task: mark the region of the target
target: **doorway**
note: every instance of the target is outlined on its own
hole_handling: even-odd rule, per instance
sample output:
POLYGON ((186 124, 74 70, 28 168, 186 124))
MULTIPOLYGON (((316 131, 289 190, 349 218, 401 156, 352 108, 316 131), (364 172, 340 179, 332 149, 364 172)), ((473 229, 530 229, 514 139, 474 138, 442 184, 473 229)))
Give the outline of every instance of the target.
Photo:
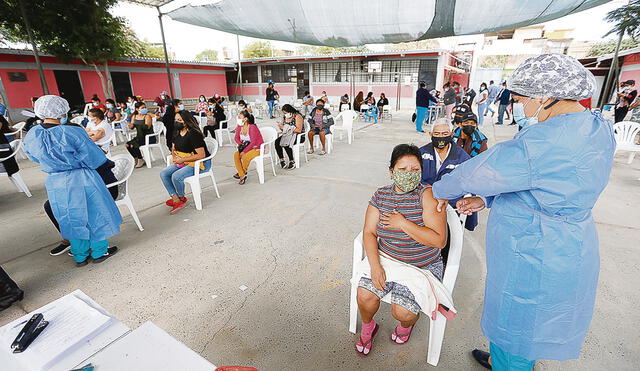
POLYGON ((77 109, 82 109, 85 103, 82 89, 79 77, 78 72, 74 70, 54 70, 54 74, 60 96, 67 100, 72 110, 77 109))
POLYGON ((309 64, 297 64, 296 67, 296 77, 297 87, 296 91, 298 99, 304 98, 305 94, 304 95, 305 91, 310 91, 309 76, 309 64))
POLYGON ((126 102, 128 96, 132 96, 133 94, 130 81, 129 74, 128 72, 111 72, 111 76, 115 95, 116 102, 126 102))

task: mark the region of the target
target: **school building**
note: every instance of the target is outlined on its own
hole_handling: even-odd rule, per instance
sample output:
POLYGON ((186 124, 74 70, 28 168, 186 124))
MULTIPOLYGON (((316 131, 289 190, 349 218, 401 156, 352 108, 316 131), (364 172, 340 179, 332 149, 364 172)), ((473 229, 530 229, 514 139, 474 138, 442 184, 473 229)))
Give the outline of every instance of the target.
POLYGON ((282 101, 286 103, 303 97, 305 91, 309 91, 313 97, 319 97, 325 90, 331 103, 337 103, 341 95, 348 94, 352 102, 358 92, 373 92, 376 100, 383 91, 389 100, 392 109, 400 108, 411 109, 415 106, 415 94, 419 81, 425 81, 429 90, 440 87, 447 81, 458 81, 464 86, 468 85, 472 56, 471 52, 453 53, 443 50, 426 50, 379 52, 309 56, 295 56, 246 59, 241 61, 241 80, 237 66, 226 70, 229 96, 232 101, 242 97, 247 101, 264 100, 267 83, 273 81, 282 101))
MULTIPOLYGON (((43 95, 40 80, 32 50, 0 49, 0 95, 3 104, 7 107, 12 121, 21 120, 20 110, 31 107, 31 98, 43 95)), ((72 108, 81 108, 96 93, 104 103, 104 96, 100 78, 94 67, 87 65, 79 59, 64 63, 49 55, 42 55, 40 57, 50 94, 60 95, 68 100, 72 108)), ((140 95, 146 100, 153 100, 162 91, 170 91, 164 60, 154 59, 131 58, 126 60, 110 61, 109 68, 117 101, 125 101, 128 95, 140 95)), ((214 94, 227 95, 225 68, 234 68, 233 63, 211 62, 171 61, 171 72, 176 97, 196 97, 202 94, 209 96, 214 94)))

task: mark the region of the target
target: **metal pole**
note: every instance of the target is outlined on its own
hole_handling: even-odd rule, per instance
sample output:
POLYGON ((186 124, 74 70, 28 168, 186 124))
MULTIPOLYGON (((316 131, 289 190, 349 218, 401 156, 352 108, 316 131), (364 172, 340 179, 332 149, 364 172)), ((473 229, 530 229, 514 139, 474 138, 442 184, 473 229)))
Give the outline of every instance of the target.
POLYGON ((240 84, 240 89, 241 99, 244 99, 243 92, 242 69, 241 71, 241 54, 239 44, 239 35, 236 35, 237 43, 238 63, 238 76, 240 84))
POLYGON ((602 108, 607 103, 609 99, 611 94, 612 84, 616 78, 614 78, 615 72, 618 68, 618 55, 622 40, 626 30, 626 28, 620 32, 618 41, 611 63, 610 68, 608 72, 603 93, 600 97, 600 101, 598 103, 598 107, 602 108))
POLYGON ((28 34, 29 42, 31 43, 36 63, 39 73, 40 80, 43 92, 44 95, 48 95, 49 91, 47 83, 44 74, 43 68, 41 64, 38 51, 29 22, 24 5, 23 0, 18 0, 19 5, 24 24, 28 34))
POLYGON ((173 83, 170 67, 167 49, 162 19, 162 13, 159 6, 155 6, 158 12, 158 15, 161 33, 164 53, 165 59, 166 68, 168 80, 170 92, 171 97, 175 99, 173 83))

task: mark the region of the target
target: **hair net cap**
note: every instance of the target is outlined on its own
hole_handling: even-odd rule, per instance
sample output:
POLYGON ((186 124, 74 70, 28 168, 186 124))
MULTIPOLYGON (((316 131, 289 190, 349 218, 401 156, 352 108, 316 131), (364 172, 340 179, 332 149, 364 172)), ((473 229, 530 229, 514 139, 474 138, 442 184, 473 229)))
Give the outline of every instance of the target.
POLYGON ((69 105, 66 99, 55 95, 44 95, 37 99, 34 105, 34 111, 37 117, 44 119, 58 119, 64 117, 70 109, 69 105))
POLYGON ((570 56, 562 54, 543 54, 526 60, 513 72, 507 82, 508 89, 522 95, 537 98, 547 97, 561 99, 580 100, 592 97, 596 88, 596 80, 592 73, 588 70, 577 60, 570 56))

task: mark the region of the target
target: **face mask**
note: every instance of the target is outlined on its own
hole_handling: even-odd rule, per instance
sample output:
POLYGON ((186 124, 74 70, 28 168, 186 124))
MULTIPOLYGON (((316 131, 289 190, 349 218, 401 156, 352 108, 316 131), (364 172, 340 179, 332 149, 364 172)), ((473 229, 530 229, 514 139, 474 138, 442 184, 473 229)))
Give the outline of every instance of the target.
POLYGON ((94 102, 93 103, 92 102, 93 106, 98 106, 98 103, 94 102))
POLYGON ((183 129, 185 126, 183 122, 175 121, 174 128, 179 131, 183 129))
POLYGON ((60 120, 60 124, 63 125, 67 123, 68 122, 68 118, 65 116, 66 117, 62 117, 60 120))
POLYGON ((476 128, 474 125, 462 125, 462 132, 468 136, 470 136, 475 132, 476 128))
POLYGON ((210 105, 207 107, 211 110, 213 110, 214 109, 214 105, 210 105))
POLYGON ((244 105, 239 105, 239 107, 242 111, 245 107, 244 105))
POLYGON ((200 102, 204 102, 205 100, 205 98, 200 98, 199 100, 200 102))
POLYGON ((451 136, 441 137, 436 137, 432 136, 431 139, 432 139, 432 143, 435 148, 442 149, 444 148, 451 142, 452 138, 451 136))
POLYGON ((140 109, 139 112, 140 114, 144 115, 148 113, 148 109, 144 108, 145 109, 140 109))
POLYGON ((531 101, 524 104, 520 103, 513 103, 513 115, 514 119, 519 126, 524 129, 524 128, 534 124, 538 123, 538 115, 540 111, 544 106, 542 105, 538 108, 532 117, 527 117, 524 110, 525 106, 531 101))
POLYGON ((243 126, 244 125, 243 118, 239 117, 238 117, 237 121, 237 125, 239 126, 243 126))
POLYGON ((285 113, 284 117, 285 115, 285 119, 286 118, 288 119, 292 117, 292 114, 290 113, 285 113))
POLYGON ((106 108, 110 108, 108 109, 113 108, 113 105, 111 104, 106 104, 106 108))
POLYGON ((184 105, 183 104, 179 104, 178 107, 179 110, 184 110, 184 105))
POLYGON ((323 110, 324 108, 324 106, 322 105, 318 105, 315 107, 319 110, 323 110))
POLYGON ((402 192, 406 193, 414 190, 420 184, 421 176, 421 171, 409 171, 393 170, 392 176, 394 183, 402 192))

